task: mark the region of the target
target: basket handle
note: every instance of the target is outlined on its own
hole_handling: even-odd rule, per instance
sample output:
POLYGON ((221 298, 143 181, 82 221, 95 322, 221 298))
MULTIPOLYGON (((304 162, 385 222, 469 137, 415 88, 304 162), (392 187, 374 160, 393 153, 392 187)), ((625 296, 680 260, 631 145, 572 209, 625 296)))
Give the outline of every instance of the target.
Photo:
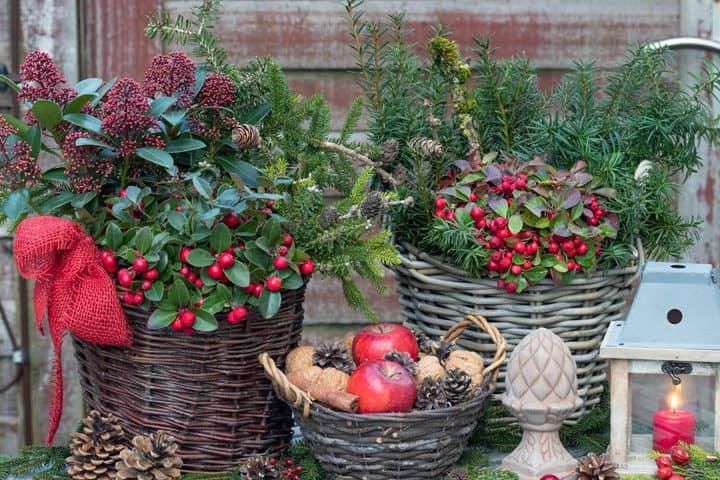
POLYGON ((490 339, 496 344, 496 351, 490 364, 481 371, 485 379, 489 374, 493 389, 501 367, 506 360, 507 352, 507 342, 497 328, 484 317, 479 315, 466 315, 463 320, 452 326, 442 338, 445 342, 455 342, 467 328, 474 325, 482 331, 489 335, 490 339))
POLYGON ((288 380, 286 376, 276 365, 273 359, 267 353, 263 352, 258 358, 265 371, 266 377, 271 381, 274 391, 278 395, 297 409, 302 408, 303 416, 308 417, 310 413, 310 409, 313 399, 309 394, 294 385, 288 380))

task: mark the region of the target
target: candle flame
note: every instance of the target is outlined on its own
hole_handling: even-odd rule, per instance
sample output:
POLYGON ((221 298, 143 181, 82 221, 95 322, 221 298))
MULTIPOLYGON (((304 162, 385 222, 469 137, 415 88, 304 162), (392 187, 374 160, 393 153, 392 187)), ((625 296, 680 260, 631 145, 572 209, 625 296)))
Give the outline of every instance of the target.
POLYGON ((669 399, 669 403, 670 409, 674 412, 679 408, 680 398, 680 386, 678 385, 673 392, 670 393, 669 399))

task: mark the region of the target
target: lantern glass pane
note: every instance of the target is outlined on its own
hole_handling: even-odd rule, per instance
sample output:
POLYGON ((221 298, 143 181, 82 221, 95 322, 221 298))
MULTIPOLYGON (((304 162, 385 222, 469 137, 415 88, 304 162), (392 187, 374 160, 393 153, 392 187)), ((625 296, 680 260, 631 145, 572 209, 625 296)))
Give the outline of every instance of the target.
POLYGON ((675 386, 667 374, 643 374, 635 373, 630 375, 630 415, 631 423, 629 453, 645 457, 653 450, 665 452, 680 441, 697 444, 706 449, 713 450, 715 442, 714 436, 715 426, 715 393, 716 383, 714 375, 682 375, 682 384, 675 386))

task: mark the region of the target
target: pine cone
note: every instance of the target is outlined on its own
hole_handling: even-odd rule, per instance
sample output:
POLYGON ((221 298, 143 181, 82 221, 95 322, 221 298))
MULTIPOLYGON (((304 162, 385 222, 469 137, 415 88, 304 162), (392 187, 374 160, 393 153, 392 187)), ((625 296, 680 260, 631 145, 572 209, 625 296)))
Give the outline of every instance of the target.
POLYGON ((413 329, 413 334, 414 334, 419 348, 419 352, 431 355, 433 355, 436 353, 437 345, 428 335, 421 331, 413 329))
POLYGON ((468 471, 466 469, 458 468, 451 468, 446 475, 445 480, 469 480, 470 478, 468 471))
POLYGON ((412 149, 417 151, 423 155, 427 156, 440 157, 443 153, 443 149, 442 145, 438 142, 432 139, 425 137, 414 137, 408 142, 408 146, 412 149))
POLYGON ((249 460, 241 469, 242 479, 245 480, 251 480, 276 479, 276 470, 267 457, 263 456, 256 456, 249 460))
POLYGON ((440 381, 448 401, 452 406, 457 405, 469 400, 473 393, 472 379, 468 373, 460 369, 449 369, 445 374, 440 381))
POLYGON ((178 447, 174 438, 162 431, 146 436, 135 436, 132 441, 133 449, 126 448, 120 454, 121 460, 116 463, 117 478, 123 480, 127 479, 148 480, 178 480, 181 476, 182 459, 175 453, 178 447))
POLYGON ((369 218, 374 218, 379 215, 382 211, 383 207, 383 198, 380 193, 375 191, 370 191, 360 205, 360 212, 364 217, 369 218))
POLYGON ((436 349, 434 353, 438 358, 443 366, 445 366, 445 363, 449 357, 451 352, 459 348, 455 344, 450 342, 440 341, 440 342, 436 349))
POLYGON ((323 343, 316 348, 313 357, 313 364, 322 368, 334 368, 343 372, 349 375, 354 371, 355 365, 347 345, 341 342, 333 342, 331 343, 323 343))
POLYGON ((611 463, 607 454, 596 455, 590 452, 588 455, 581 458, 578 463, 576 470, 578 475, 577 480, 619 480, 620 477, 617 471, 618 465, 611 463))
POLYGON ((114 466, 120 457, 120 453, 124 446, 122 442, 124 433, 118 419, 112 414, 104 416, 94 409, 83 420, 82 432, 71 433, 72 439, 70 445, 71 456, 66 459, 68 466, 67 472, 74 480, 104 480, 117 478, 114 466))
POLYGON ((335 207, 330 206, 324 208, 321 212, 318 218, 318 222, 322 228, 327 229, 334 225, 339 221, 340 215, 335 207))
POLYGON ((392 164, 398 156, 399 150, 399 143, 395 138, 391 138, 384 141, 379 145, 382 150, 382 162, 386 164, 392 164))
POLYGON ((243 150, 259 147, 261 139, 259 130, 256 126, 247 124, 241 124, 232 130, 232 141, 237 144, 238 149, 243 150))
POLYGON ((407 352, 400 352, 393 350, 385 355, 383 359, 395 362, 401 365, 405 368, 414 376, 417 374, 417 369, 416 362, 412 358, 407 352))
POLYGON ((442 383, 434 380, 430 377, 426 377, 418 389, 416 398, 415 407, 422 410, 427 410, 443 408, 450 406, 444 391, 442 383))
POLYGON ((394 170, 393 175, 398 185, 401 185, 405 183, 408 177, 408 172, 406 168, 402 165, 400 165, 394 170))

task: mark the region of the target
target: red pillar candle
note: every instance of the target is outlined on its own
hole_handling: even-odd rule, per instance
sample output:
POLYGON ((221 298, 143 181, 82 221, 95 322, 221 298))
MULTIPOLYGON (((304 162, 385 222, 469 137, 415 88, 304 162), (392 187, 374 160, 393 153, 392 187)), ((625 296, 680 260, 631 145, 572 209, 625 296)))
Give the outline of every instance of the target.
POLYGON ((669 453, 670 448, 676 445, 681 441, 691 444, 694 443, 696 417, 690 412, 677 409, 678 399, 676 393, 672 393, 670 400, 671 408, 657 411, 654 415, 653 420, 653 449, 661 453, 669 453))

